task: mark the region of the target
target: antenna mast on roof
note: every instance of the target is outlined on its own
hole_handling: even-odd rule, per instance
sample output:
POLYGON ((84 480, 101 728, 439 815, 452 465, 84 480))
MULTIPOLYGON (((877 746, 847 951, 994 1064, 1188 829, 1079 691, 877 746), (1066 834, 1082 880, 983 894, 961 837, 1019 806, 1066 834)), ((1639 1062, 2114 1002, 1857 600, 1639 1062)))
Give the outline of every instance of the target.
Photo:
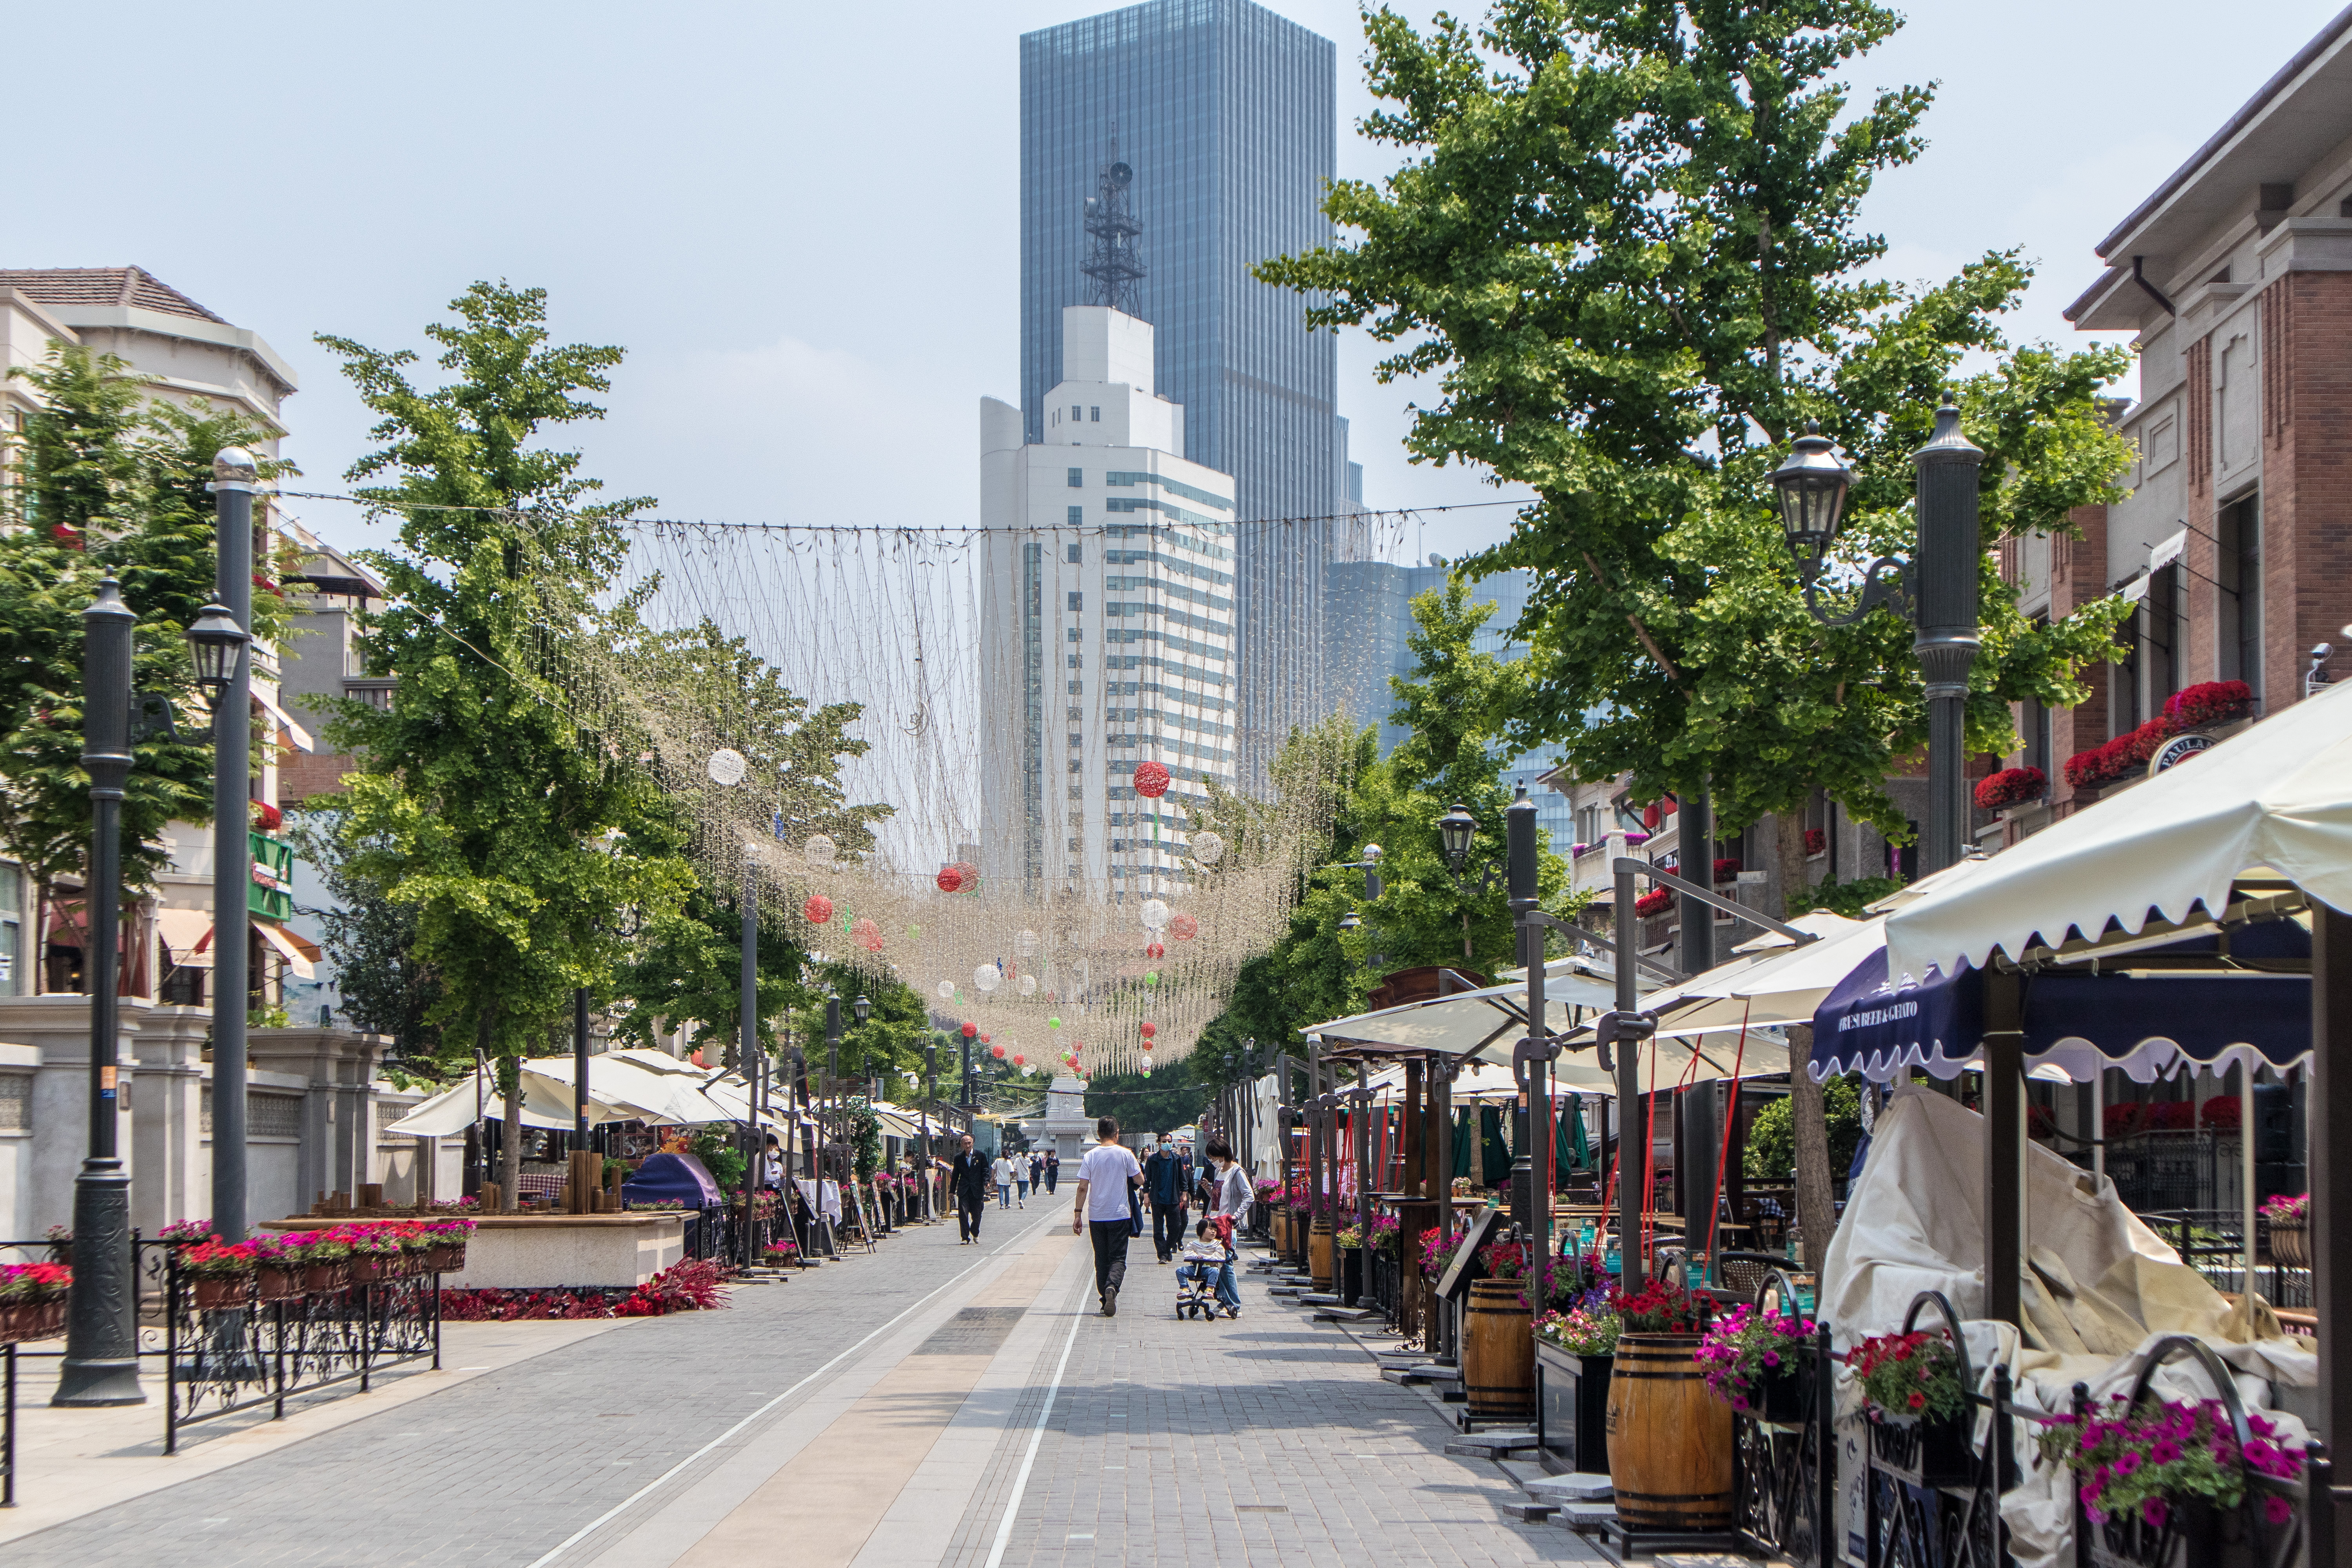
POLYGON ((1135 246, 1143 226, 1129 208, 1128 195, 1134 171, 1118 158, 1116 123, 1110 138, 1110 161, 1098 171, 1097 194, 1085 202, 1084 226, 1091 240, 1080 269, 1090 279, 1087 304, 1108 307, 1140 319, 1138 284, 1147 270, 1135 246))

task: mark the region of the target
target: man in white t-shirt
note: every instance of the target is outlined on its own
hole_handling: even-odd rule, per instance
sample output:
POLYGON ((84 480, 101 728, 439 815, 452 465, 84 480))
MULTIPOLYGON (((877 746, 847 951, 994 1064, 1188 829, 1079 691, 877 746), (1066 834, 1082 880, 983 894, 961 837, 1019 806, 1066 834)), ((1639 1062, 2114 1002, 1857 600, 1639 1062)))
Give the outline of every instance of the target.
POLYGON ((1012 1205, 1012 1186, 1013 1173, 1013 1163, 1001 1152, 992 1163, 992 1175, 998 1196, 1000 1209, 1009 1209, 1012 1205))
POLYGON ((1092 1241, 1101 1315, 1116 1316, 1117 1298, 1125 1279, 1128 1244, 1133 1226, 1130 1191, 1141 1179, 1141 1168, 1132 1152, 1118 1142, 1118 1127, 1115 1119, 1105 1115, 1097 1121, 1098 1144, 1087 1152, 1078 1169, 1072 1224, 1073 1235, 1086 1228, 1092 1241))

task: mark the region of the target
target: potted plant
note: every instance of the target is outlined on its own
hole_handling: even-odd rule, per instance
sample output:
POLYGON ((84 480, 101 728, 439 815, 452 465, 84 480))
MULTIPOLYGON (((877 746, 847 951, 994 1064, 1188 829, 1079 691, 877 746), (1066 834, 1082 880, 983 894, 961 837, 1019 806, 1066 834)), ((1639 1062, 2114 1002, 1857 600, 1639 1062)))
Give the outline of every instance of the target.
POLYGON ((1989 811, 1996 811, 2040 799, 2046 792, 2047 777, 2040 768, 2026 766, 2000 770, 1990 774, 1979 783, 1974 793, 1978 807, 1989 811))
POLYGON ((214 1238, 209 1219, 184 1220, 164 1226, 158 1233, 158 1239, 179 1248, 186 1248, 214 1238))
POLYGON ((2311 1255, 2306 1239, 2310 1194, 2276 1194, 2263 1203, 2262 1212, 2269 1226, 2271 1257, 2276 1264, 2293 1268, 2310 1268, 2311 1255))
POLYGON ((69 1266, 72 1260, 73 1237, 69 1226, 59 1225, 49 1226, 45 1237, 51 1262, 61 1265, 69 1266))
POLYGON ((1710 1532, 1729 1530, 1735 1510, 1731 1412, 1709 1395, 1696 1355, 1711 1303, 1664 1279, 1652 1279, 1640 1293, 1617 1301, 1620 1326, 1609 1391, 1610 1470, 1620 1519, 1629 1529, 1710 1532))
POLYGON ((388 1227, 395 1232, 401 1250, 404 1272, 415 1274, 429 1271, 429 1257, 437 1241, 426 1225, 412 1222, 388 1227))
POLYGON ((289 1246, 289 1233, 271 1233, 257 1236, 245 1245, 249 1248, 256 1266, 257 1302, 262 1305, 299 1296, 303 1289, 303 1266, 289 1246))
POLYGON ((179 1270, 192 1280, 194 1305, 199 1310, 245 1307, 257 1268, 256 1255, 249 1244, 230 1244, 210 1237, 179 1249, 176 1259, 179 1270))
POLYGON ((778 1268, 793 1267, 799 1262, 796 1244, 790 1240, 779 1239, 769 1242, 761 1251, 761 1262, 766 1268, 778 1268))
POLYGON ((378 1225, 357 1225, 340 1227, 333 1233, 348 1249, 348 1273, 353 1283, 373 1283, 395 1279, 403 1270, 402 1249, 397 1234, 389 1226, 378 1225))
POLYGON ((1874 1448, 1881 1464, 1923 1488, 1967 1484, 1974 1474, 1976 1456, 1958 1353, 1948 1334, 1940 1330, 1908 1331, 1864 1339, 1851 1352, 1848 1365, 1861 1384, 1874 1448))
POLYGON ((1738 1414, 1749 1415, 1769 1425, 1796 1425, 1803 1419, 1803 1382, 1801 1374, 1801 1354, 1814 1338, 1815 1326, 1802 1319, 1740 1303, 1710 1322, 1695 1354, 1710 1392, 1738 1414))
MULTIPOLYGON (((425 1256, 425 1268, 437 1272, 461 1272, 465 1268, 468 1239, 477 1227, 477 1221, 459 1216, 434 1221, 423 1227, 434 1242, 425 1256)), ((675 1209, 679 1206, 674 1202, 658 1205, 630 1205, 631 1209, 659 1207, 675 1209)))
POLYGON ((2228 1408, 2219 1400, 2165 1402, 2150 1398, 2131 1408, 2120 1394, 2106 1409, 2045 1423, 2036 1440, 2043 1459, 2064 1465, 2076 1478, 2077 1494, 2095 1528, 2093 1558, 2135 1564, 2226 1568, 2269 1559, 2255 1539, 2263 1531, 2286 1525, 2294 1516, 2293 1501, 2269 1483, 2293 1484, 2303 1475, 2304 1454, 2278 1441, 2275 1425, 2256 1412, 2246 1414, 2247 1439, 2241 1444, 2228 1408), (2251 1505, 2259 1497, 2259 1524, 2251 1505))
POLYGON ((1599 1474, 1608 1470, 1607 1404, 1620 1320, 1613 1305, 1613 1287, 1601 1287, 1587 1292, 1567 1310, 1545 1313, 1535 1328, 1539 1397, 1544 1408, 1544 1439, 1547 1449, 1558 1454, 1570 1470, 1599 1474))
POLYGON ((0 1343, 46 1338, 61 1331, 72 1275, 70 1266, 54 1261, 0 1267, 0 1343))
POLYGON ((286 1233, 285 1257, 300 1267, 303 1289, 317 1292, 339 1289, 348 1281, 348 1266, 351 1254, 351 1245, 331 1229, 286 1233))

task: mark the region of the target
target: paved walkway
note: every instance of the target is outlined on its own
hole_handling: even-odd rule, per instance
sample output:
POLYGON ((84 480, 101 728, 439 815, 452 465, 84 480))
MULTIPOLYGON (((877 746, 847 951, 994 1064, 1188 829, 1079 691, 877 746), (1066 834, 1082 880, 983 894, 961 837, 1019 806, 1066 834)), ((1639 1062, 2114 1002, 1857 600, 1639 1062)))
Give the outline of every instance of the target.
POLYGON ((10 1542, 10 1561, 87 1565, 496 1563, 509 1568, 705 1568, 787 1558, 797 1568, 1007 1568, 1070 1563, 1490 1564, 1599 1560, 1568 1532, 1505 1518, 1519 1491, 1493 1464, 1444 1456, 1450 1427, 1420 1394, 1384 1383, 1360 1347, 1245 1286, 1243 1319, 1205 1324, 1173 1318, 1173 1275, 1139 1245, 1118 1319, 1094 1313, 1087 1257, 1055 1209, 991 1215, 986 1247, 960 1247, 951 1225, 901 1233, 876 1253, 739 1295, 731 1310, 625 1323, 532 1356, 10 1542))

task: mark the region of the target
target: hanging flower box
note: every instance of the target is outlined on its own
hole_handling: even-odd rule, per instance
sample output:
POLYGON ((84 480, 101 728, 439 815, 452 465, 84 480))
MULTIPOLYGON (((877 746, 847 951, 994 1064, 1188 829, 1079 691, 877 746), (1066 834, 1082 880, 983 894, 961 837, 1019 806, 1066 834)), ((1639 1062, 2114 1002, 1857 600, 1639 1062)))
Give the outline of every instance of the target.
POLYGON ((1960 1378, 1958 1354, 1948 1334, 1935 1331, 1905 1332, 1867 1338, 1854 1347, 1848 1363, 1860 1384, 1869 1420, 1874 1463, 1908 1483, 1925 1488, 1972 1485, 1977 1468, 1971 1414, 1960 1378))
POLYGON ((2041 799, 2047 790, 2047 776, 2037 767, 2019 767, 2000 770, 1981 780, 1975 790, 1975 802, 1982 809, 1993 812, 2041 799))
POLYGON ((2165 703, 2165 715, 2182 729, 2218 727, 2248 716, 2252 710, 2252 700, 2250 686, 2241 679, 2193 684, 2171 695, 2165 703))
POLYGON ((2241 1444, 2230 1408, 2219 1400, 2166 1402, 2146 1397, 2134 1408, 2119 1394, 2106 1408, 2045 1425, 2037 1439, 2043 1459, 2061 1463, 2075 1475, 2092 1561, 2107 1568, 2249 1568, 2275 1557, 2270 1536, 2293 1529, 2295 1509, 2289 1490, 2303 1474, 2304 1455, 2277 1440, 2276 1426, 2259 1413, 2246 1413, 2247 1439, 2241 1444))

